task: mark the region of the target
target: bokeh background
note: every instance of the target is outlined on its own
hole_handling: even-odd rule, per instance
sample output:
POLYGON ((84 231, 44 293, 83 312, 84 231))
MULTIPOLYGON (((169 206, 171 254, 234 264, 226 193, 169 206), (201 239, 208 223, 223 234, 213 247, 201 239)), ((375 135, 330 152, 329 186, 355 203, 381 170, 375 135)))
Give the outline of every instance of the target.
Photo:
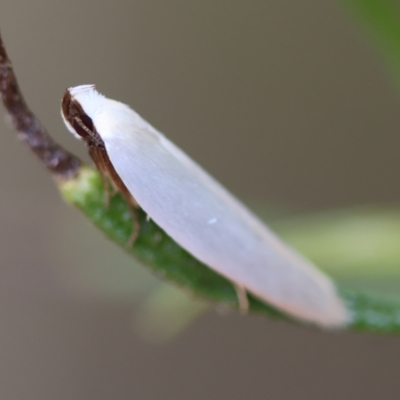
MULTIPOLYGON (((304 211, 312 211, 368 204, 392 204, 399 201, 400 96, 379 55, 341 5, 332 0, 188 1, 113 0, 28 1, 0 0, 0 28, 28 102, 56 140, 87 160, 85 149, 66 132, 59 115, 60 98, 67 87, 92 82, 107 96, 129 103, 242 199, 304 211)), ((156 345, 137 330, 137 316, 145 294, 158 282, 101 235, 77 211, 64 205, 48 175, 6 124, 1 125, 0 172, 0 399, 31 399, 283 399, 398 399, 400 388, 398 376, 400 345, 398 337, 351 333, 325 333, 267 319, 208 311, 173 341, 156 345)))

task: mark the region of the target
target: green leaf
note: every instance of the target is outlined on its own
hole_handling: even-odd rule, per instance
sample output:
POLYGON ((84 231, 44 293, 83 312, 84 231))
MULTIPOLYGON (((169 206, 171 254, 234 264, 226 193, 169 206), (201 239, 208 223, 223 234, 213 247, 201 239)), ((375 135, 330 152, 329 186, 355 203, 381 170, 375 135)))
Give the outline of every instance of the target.
MULTIPOLYGON (((236 292, 232 283, 203 264, 181 248, 152 221, 147 219, 143 211, 139 209, 140 232, 139 236, 133 247, 129 249, 127 245, 132 229, 132 223, 129 209, 121 196, 117 195, 112 198, 109 208, 105 207, 102 181, 97 171, 83 166, 77 176, 66 181, 59 182, 59 186, 63 195, 67 202, 77 207, 98 227, 107 234, 109 238, 124 248, 161 277, 198 296, 217 304, 231 308, 238 308, 238 302, 236 292)), ((353 329, 381 332, 396 332, 400 330, 400 303, 398 299, 375 294, 371 291, 363 292, 339 286, 339 290, 353 316, 353 321, 351 325, 353 329)), ((291 320, 287 315, 249 295, 250 311, 267 314, 272 317, 291 320)), ((282 224, 280 229, 283 233, 286 228, 286 236, 294 243, 295 233, 295 223, 290 230, 287 225, 282 224)), ((323 248, 329 248, 329 228, 320 226, 328 232, 324 234, 327 241, 323 248)), ((314 246, 318 248, 322 244, 322 237, 314 246)), ((300 234, 303 238, 303 246, 305 233, 304 229, 300 234)), ((322 236, 322 230, 317 234, 322 236)), ((309 235, 312 241, 314 235, 309 235)))
POLYGON ((322 265, 327 272, 337 279, 344 280, 349 280, 363 276, 367 279, 374 280, 381 278, 400 281, 400 210, 395 207, 382 209, 370 207, 358 207, 353 209, 331 211, 291 218, 285 221, 278 221, 274 226, 275 230, 300 252, 305 254, 318 265, 322 265))
POLYGON ((144 340, 156 343, 162 343, 171 340, 184 330, 191 322, 205 311, 209 307, 205 302, 192 298, 185 293, 169 285, 162 285, 159 289, 152 292, 141 306, 135 322, 135 328, 144 340))
POLYGON ((394 77, 399 88, 400 86, 400 8, 399 3, 391 0, 340 0, 340 2, 355 20, 364 30, 367 34, 368 38, 372 41, 383 56, 390 71, 394 77))

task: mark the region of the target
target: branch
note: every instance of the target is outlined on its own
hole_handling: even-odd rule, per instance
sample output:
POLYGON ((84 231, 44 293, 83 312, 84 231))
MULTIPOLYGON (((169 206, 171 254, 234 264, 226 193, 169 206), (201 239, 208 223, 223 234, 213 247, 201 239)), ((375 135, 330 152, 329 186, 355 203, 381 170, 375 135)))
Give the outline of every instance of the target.
MULTIPOLYGON (((104 203, 104 190, 101 177, 97 171, 84 165, 79 159, 65 150, 53 140, 27 106, 19 89, 13 69, 0 36, 0 90, 3 102, 15 129, 52 175, 60 191, 66 202, 78 208, 100 229, 113 241, 121 246, 158 275, 196 295, 207 299, 215 303, 237 309, 239 307, 235 288, 232 283, 203 264, 177 245, 164 231, 151 221, 147 220, 144 212, 139 209, 140 234, 133 247, 129 249, 125 246, 131 234, 132 226, 129 208, 121 196, 117 195, 112 198, 108 208, 104 203)), ((340 290, 342 297, 353 314, 352 329, 380 332, 400 332, 400 303, 369 294, 346 290, 340 290)), ((267 314, 273 317, 290 320, 287 316, 272 307, 249 295, 249 311, 267 314)))
POLYGON ((0 33, 0 87, 1 95, 4 106, 8 113, 9 118, 14 128, 18 133, 20 139, 26 142, 42 163, 52 174, 56 179, 67 179, 76 175, 81 167, 82 162, 75 156, 65 150, 51 138, 36 116, 31 112, 26 103, 21 92, 10 60, 7 53, 0 33))

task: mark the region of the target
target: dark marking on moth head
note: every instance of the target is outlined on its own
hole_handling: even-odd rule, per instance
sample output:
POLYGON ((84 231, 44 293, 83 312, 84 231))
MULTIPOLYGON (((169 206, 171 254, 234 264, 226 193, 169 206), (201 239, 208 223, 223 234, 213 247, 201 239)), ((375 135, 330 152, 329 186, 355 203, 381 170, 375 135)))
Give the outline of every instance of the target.
POLYGON ((106 198, 110 197, 108 181, 110 180, 115 190, 121 193, 132 209, 138 206, 136 201, 126 187, 115 170, 109 158, 103 141, 96 129, 91 118, 87 115, 78 101, 72 97, 69 90, 67 90, 62 100, 62 112, 65 119, 80 137, 84 140, 87 145, 89 150, 89 154, 102 176, 106 192, 106 198))
POLYGON ((62 104, 62 110, 64 117, 79 136, 86 142, 89 147, 98 146, 104 148, 104 143, 97 131, 95 127, 91 118, 86 114, 81 105, 78 101, 72 98, 68 89, 63 97, 62 104))

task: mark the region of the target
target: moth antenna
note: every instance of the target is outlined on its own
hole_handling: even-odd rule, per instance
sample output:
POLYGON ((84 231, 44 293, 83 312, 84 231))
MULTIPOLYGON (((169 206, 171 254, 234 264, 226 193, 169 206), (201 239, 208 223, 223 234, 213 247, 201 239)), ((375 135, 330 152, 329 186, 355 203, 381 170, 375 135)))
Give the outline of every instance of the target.
POLYGON ((134 204, 130 201, 126 200, 129 206, 133 224, 133 227, 132 232, 127 242, 127 247, 131 248, 134 244, 139 234, 140 228, 139 217, 138 219, 137 205, 134 204))

